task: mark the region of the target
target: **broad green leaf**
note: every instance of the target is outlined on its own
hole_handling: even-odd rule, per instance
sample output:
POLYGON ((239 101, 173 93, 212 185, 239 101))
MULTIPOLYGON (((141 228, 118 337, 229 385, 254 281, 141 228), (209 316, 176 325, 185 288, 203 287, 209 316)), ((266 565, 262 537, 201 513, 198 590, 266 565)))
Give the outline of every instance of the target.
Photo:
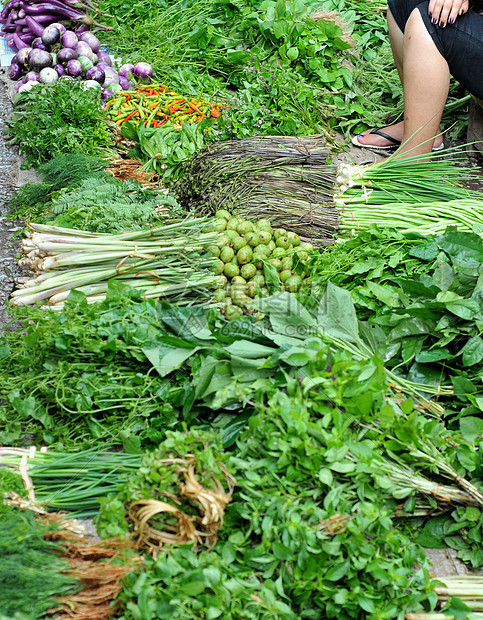
POLYGON ((275 348, 266 346, 247 340, 238 340, 224 349, 231 355, 235 355, 239 357, 253 358, 254 359, 271 355, 275 352, 275 348))
POLYGON ((313 351, 311 355, 305 350, 301 348, 296 347, 292 347, 290 350, 285 351, 280 354, 279 359, 285 361, 288 365, 296 367, 304 366, 312 360, 314 356, 313 351))
POLYGON ((168 349, 164 346, 157 346, 159 347, 147 348, 142 348, 143 352, 156 370, 162 377, 177 369, 199 349, 199 347, 191 348, 174 348, 168 349))
POLYGON ((435 348, 433 349, 420 351, 416 356, 416 361, 422 363, 429 363, 439 361, 445 359, 451 359, 453 356, 448 349, 440 348, 435 348))
POLYGON ((467 341, 461 352, 462 354, 462 360, 463 366, 471 366, 477 364, 483 360, 483 339, 479 336, 474 336, 467 341))
POLYGON ((354 471, 356 466, 355 463, 348 461, 341 462, 339 461, 340 462, 335 462, 330 464, 329 466, 331 470, 341 473, 349 473, 354 471))
POLYGON ((201 357, 201 365, 196 375, 195 394, 195 398, 201 398, 210 383, 218 365, 220 364, 219 360, 211 356, 206 357, 201 357))
POLYGON ((435 241, 431 241, 421 245, 419 245, 410 249, 409 254, 410 256, 422 259, 423 260, 431 261, 435 259, 438 255, 438 246, 435 241))
POLYGON ((444 614, 452 617, 456 620, 466 620, 471 617, 471 608, 465 604, 462 600, 454 596, 451 596, 448 602, 440 609, 444 614))
POLYGON ((318 475, 320 482, 328 486, 331 486, 333 482, 333 476, 329 468, 325 468, 320 470, 318 475))
POLYGON ((433 274, 433 280, 436 285, 443 291, 448 290, 454 280, 454 272, 451 266, 447 263, 443 262, 436 268, 433 274))
POLYGON ((272 265, 265 261, 263 263, 263 273, 269 293, 272 295, 282 290, 282 283, 280 279, 279 274, 276 268, 272 265))
POLYGON ((445 251, 449 255, 457 258, 461 260, 482 263, 483 261, 483 242, 479 235, 473 233, 451 232, 437 239, 439 247, 445 251))
POLYGON ((404 339, 410 336, 417 336, 423 334, 434 334, 434 322, 421 318, 414 317, 410 319, 404 317, 395 328, 390 332, 389 337, 391 341, 404 339))
POLYGON ((428 548, 446 548, 447 546, 444 540, 447 533, 447 526, 451 520, 448 516, 438 516, 429 519, 423 527, 416 539, 416 543, 428 548))
POLYGON ((398 307, 401 305, 399 296, 395 288, 387 284, 383 286, 375 282, 367 281, 366 284, 367 288, 371 291, 376 298, 384 304, 389 307, 398 307))
POLYGON ((345 560, 347 561, 337 564, 327 571, 323 576, 324 579, 331 581, 338 581, 344 577, 348 572, 350 565, 350 560, 345 560))
POLYGON ((381 327, 377 325, 373 325, 360 320, 358 325, 360 338, 368 346, 372 353, 380 353, 382 358, 382 353, 386 351, 387 335, 381 327))
POLYGON ((327 285, 327 289, 319 305, 317 317, 318 328, 328 337, 337 338, 352 344, 360 344, 358 322, 354 306, 350 292, 344 289, 338 287, 329 281, 327 285))
POLYGON ((463 437, 468 443, 473 444, 476 442, 477 438, 483 437, 483 418, 471 416, 460 418, 459 423, 460 427, 460 431, 463 437))
POLYGON ((287 292, 281 292, 266 298, 261 298, 255 301, 256 307, 264 313, 269 315, 269 319, 273 330, 277 335, 284 337, 305 339, 316 334, 317 325, 314 318, 297 299, 294 295, 287 292))

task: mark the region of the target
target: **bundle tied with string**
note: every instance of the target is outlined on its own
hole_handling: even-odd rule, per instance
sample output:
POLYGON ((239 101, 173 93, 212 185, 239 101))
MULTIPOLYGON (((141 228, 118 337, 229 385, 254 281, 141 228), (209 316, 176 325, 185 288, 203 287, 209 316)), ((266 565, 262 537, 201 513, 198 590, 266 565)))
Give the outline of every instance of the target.
POLYGON ((447 149, 444 159, 436 154, 398 158, 393 156, 369 166, 341 164, 338 169, 334 199, 340 218, 338 234, 342 237, 349 237, 373 226, 396 229, 404 233, 427 235, 443 234, 448 226, 454 226, 463 231, 474 231, 483 235, 483 201, 480 194, 465 187, 464 182, 479 178, 475 170, 464 165, 467 155, 462 151, 447 149))
POLYGON ((338 214, 332 203, 336 171, 336 167, 328 163, 330 154, 324 139, 321 135, 295 137, 287 136, 258 136, 208 145, 193 158, 174 190, 183 206, 191 211, 210 213, 223 209, 247 219, 268 218, 274 227, 280 227, 296 233, 302 240, 317 245, 331 244, 338 225, 338 214))
POLYGON ((173 493, 174 488, 166 489, 161 493, 167 501, 153 498, 143 498, 131 503, 127 513, 133 525, 138 546, 147 548, 155 557, 162 547, 167 544, 181 545, 192 542, 195 549, 199 544, 211 549, 216 544, 218 531, 223 523, 225 507, 231 500, 236 481, 222 463, 216 463, 217 474, 204 471, 205 486, 200 483, 199 464, 193 454, 188 454, 184 457, 161 459, 159 464, 171 470, 171 477, 178 491, 173 493), (220 479, 220 473, 224 479, 224 485, 220 479))
POLYGON ((19 261, 20 265, 30 268, 35 277, 24 279, 12 294, 11 304, 20 306, 34 304, 41 301, 56 309, 61 309, 71 290, 75 289, 85 294, 89 303, 101 301, 105 298, 109 282, 114 279, 136 289, 146 298, 163 298, 178 304, 186 304, 208 300, 212 289, 217 286, 217 279, 211 270, 216 260, 207 254, 206 248, 216 242, 216 234, 204 232, 207 219, 199 218, 185 220, 139 231, 128 231, 118 234, 105 234, 28 222, 22 246, 24 257, 19 261))

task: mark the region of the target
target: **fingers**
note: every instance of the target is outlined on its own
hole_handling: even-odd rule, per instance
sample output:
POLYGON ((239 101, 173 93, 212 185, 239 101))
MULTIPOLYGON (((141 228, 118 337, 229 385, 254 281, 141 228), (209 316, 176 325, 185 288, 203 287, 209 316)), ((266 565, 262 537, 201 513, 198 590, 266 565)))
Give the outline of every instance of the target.
POLYGON ((453 24, 457 18, 459 16, 467 12, 469 8, 469 0, 430 0, 429 5, 428 12, 433 24, 442 27, 453 24))

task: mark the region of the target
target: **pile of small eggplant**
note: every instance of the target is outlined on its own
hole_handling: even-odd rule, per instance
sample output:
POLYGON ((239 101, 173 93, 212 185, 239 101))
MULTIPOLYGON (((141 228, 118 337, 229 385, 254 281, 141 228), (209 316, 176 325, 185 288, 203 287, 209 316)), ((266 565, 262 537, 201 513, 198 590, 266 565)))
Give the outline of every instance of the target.
POLYGON ((16 92, 28 90, 38 84, 53 84, 61 78, 84 80, 86 87, 101 88, 103 101, 123 90, 131 90, 137 81, 149 81, 152 75, 152 68, 148 63, 139 62, 135 65, 128 63, 118 69, 114 68, 110 55, 101 49, 101 44, 97 36, 89 30, 89 24, 94 21, 88 16, 70 7, 63 10, 59 5, 67 6, 58 0, 34 4, 22 0, 8 3, 2 13, 2 34, 17 52, 13 58, 8 73, 10 79, 17 81, 16 92), (53 21, 58 17, 72 15, 70 22, 83 22, 80 26, 68 29, 67 20, 53 21), (52 12, 55 5, 57 12, 41 14, 39 10, 52 12))
POLYGON ((89 9, 99 14, 95 6, 88 0, 10 0, 4 7, 0 15, 1 28, 0 33, 6 40, 10 48, 18 51, 24 44, 31 45, 35 38, 39 37, 46 26, 55 23, 60 23, 78 33, 89 29, 93 26, 106 30, 110 28, 97 23, 93 18, 88 15, 89 9))

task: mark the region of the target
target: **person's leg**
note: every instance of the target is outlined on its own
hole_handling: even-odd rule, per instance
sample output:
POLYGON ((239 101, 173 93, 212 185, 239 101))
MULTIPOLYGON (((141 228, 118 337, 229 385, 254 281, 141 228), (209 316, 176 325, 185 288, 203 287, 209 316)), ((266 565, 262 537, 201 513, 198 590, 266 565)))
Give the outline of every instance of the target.
MULTIPOLYGON (((395 20, 389 8, 387 9, 387 21, 389 37, 393 56, 401 83, 403 82, 403 55, 404 35, 395 20)), ((357 142, 363 145, 373 145, 379 147, 383 147, 392 146, 391 142, 382 136, 377 134, 369 134, 370 129, 357 136, 357 142)), ((382 129, 384 133, 400 141, 402 140, 404 131, 404 122, 401 121, 397 123, 382 129)))
POLYGON ((448 64, 436 46, 423 21, 419 10, 415 8, 408 19, 404 35, 403 54, 404 125, 403 144, 397 151, 398 155, 408 154, 417 155, 429 153, 432 149, 434 137, 438 134, 441 118, 449 91, 450 73, 448 64))
MULTIPOLYGON (((387 21, 389 37, 394 60, 401 82, 404 87, 404 58, 405 36, 395 19, 390 9, 387 10, 387 21)), ((374 133, 370 133, 371 129, 356 136, 356 143, 363 145, 380 147, 382 148, 392 146, 392 143, 382 136, 374 133)), ((404 134, 404 120, 390 126, 382 128, 382 132, 401 142, 405 141, 404 134)), ((437 147, 441 146, 443 139, 439 135, 435 140, 432 146, 437 147)), ((439 134, 439 127, 436 133, 439 134)))

